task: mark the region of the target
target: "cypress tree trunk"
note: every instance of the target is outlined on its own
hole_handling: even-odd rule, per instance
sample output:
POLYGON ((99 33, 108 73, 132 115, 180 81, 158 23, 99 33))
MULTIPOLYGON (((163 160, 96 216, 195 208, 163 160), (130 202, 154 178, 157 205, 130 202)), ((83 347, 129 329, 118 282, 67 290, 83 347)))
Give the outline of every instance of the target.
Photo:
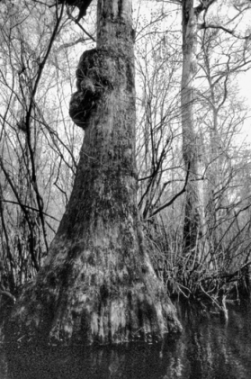
POLYGON ((137 175, 135 169, 135 100, 134 77, 133 36, 131 10, 131 0, 98 0, 98 21, 97 48, 83 53, 77 71, 77 92, 73 94, 70 106, 70 114, 76 124, 85 129, 85 136, 73 190, 71 197, 55 238, 51 245, 49 256, 35 283, 25 290, 12 314, 11 332, 16 338, 26 334, 31 338, 42 336, 47 340, 69 343, 78 341, 88 343, 117 343, 140 339, 145 341, 160 340, 166 332, 181 330, 173 305, 166 294, 153 269, 144 241, 138 217, 136 193, 137 189, 137 175))
POLYGON ((183 40, 183 62, 181 92, 182 121, 183 143, 183 156, 186 169, 189 171, 189 178, 186 190, 185 217, 184 218, 184 253, 192 253, 192 260, 194 261, 195 254, 200 258, 202 247, 202 236, 205 235, 205 228, 204 199, 204 193, 203 182, 201 179, 201 169, 202 163, 200 157, 200 143, 197 136, 195 121, 195 80, 197 72, 197 43, 198 21, 198 9, 194 7, 194 0, 184 0, 182 3, 182 18, 183 40))

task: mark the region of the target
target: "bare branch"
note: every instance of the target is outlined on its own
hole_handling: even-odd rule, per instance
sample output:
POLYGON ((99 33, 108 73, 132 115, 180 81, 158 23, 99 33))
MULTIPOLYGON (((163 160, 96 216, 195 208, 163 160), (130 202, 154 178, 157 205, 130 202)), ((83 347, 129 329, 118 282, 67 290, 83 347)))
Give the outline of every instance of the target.
POLYGON ((169 201, 161 206, 153 212, 149 218, 149 219, 151 218, 165 208, 169 206, 180 196, 185 192, 186 192, 186 188, 188 181, 190 170, 190 162, 188 165, 186 177, 184 185, 181 191, 180 191, 169 201))
POLYGON ((250 34, 247 36, 242 36, 238 35, 232 30, 220 25, 206 24, 204 24, 199 27, 202 29, 216 29, 221 30, 233 36, 238 39, 247 40, 249 40, 251 38, 251 34, 250 34))

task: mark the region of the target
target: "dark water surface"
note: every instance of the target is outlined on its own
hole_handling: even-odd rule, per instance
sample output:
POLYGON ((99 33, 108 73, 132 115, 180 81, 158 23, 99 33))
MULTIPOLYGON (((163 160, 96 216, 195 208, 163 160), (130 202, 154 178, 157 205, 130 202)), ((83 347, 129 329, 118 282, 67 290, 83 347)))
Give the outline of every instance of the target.
POLYGON ((13 349, 0 346, 0 379, 109 379, 113 378, 132 379, 166 379, 170 378, 193 379, 251 379, 251 305, 229 308, 229 318, 228 322, 218 317, 201 316, 194 312, 182 311, 182 321, 185 330, 180 337, 167 340, 164 344, 148 345, 130 345, 122 347, 85 348, 75 347, 70 349, 62 348, 33 349, 32 351, 25 349, 13 349))

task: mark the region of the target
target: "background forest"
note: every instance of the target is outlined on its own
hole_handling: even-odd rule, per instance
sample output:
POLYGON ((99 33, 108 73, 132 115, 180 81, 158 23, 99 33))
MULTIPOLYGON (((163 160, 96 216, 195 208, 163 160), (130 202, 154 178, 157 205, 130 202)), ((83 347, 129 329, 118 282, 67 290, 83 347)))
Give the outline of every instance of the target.
MULTIPOLYGON (((150 1, 136 0, 134 4, 137 134, 138 205, 148 244, 152 247, 152 258, 156 272, 164 282, 170 295, 182 295, 186 297, 201 293, 210 298, 224 295, 233 290, 248 290, 249 268, 251 261, 251 160, 250 141, 247 135, 250 113, 250 101, 244 98, 243 83, 250 78, 251 58, 250 22, 251 4, 249 0, 195 1, 195 24, 186 26, 184 14, 186 10, 181 1, 150 1), (184 49, 185 38, 190 38, 188 45, 192 50, 184 49)), ((22 285, 33 279, 43 262, 69 199, 74 179, 84 132, 73 123, 68 115, 70 98, 75 89, 75 74, 80 54, 85 50, 95 47, 95 0, 91 5, 84 20, 77 21, 78 10, 68 6, 62 7, 52 1, 20 0, 2 0, 0 6, 0 105, 0 290, 9 296, 15 296, 22 285)))

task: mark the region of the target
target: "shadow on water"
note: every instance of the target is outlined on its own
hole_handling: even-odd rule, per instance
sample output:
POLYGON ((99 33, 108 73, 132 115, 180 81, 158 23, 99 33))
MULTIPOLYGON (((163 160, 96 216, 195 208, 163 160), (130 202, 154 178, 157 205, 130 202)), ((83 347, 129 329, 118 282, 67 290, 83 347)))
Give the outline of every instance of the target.
POLYGON ((0 348, 0 379, 107 379, 144 379, 167 379, 171 378, 192 379, 251 379, 251 305, 236 308, 232 307, 229 311, 229 318, 227 322, 223 319, 210 316, 203 316, 184 308, 180 312, 183 321, 184 331, 179 338, 168 340, 163 345, 129 345, 122 347, 83 348, 79 347, 69 348, 60 348, 32 349, 13 349, 9 346, 0 348))

